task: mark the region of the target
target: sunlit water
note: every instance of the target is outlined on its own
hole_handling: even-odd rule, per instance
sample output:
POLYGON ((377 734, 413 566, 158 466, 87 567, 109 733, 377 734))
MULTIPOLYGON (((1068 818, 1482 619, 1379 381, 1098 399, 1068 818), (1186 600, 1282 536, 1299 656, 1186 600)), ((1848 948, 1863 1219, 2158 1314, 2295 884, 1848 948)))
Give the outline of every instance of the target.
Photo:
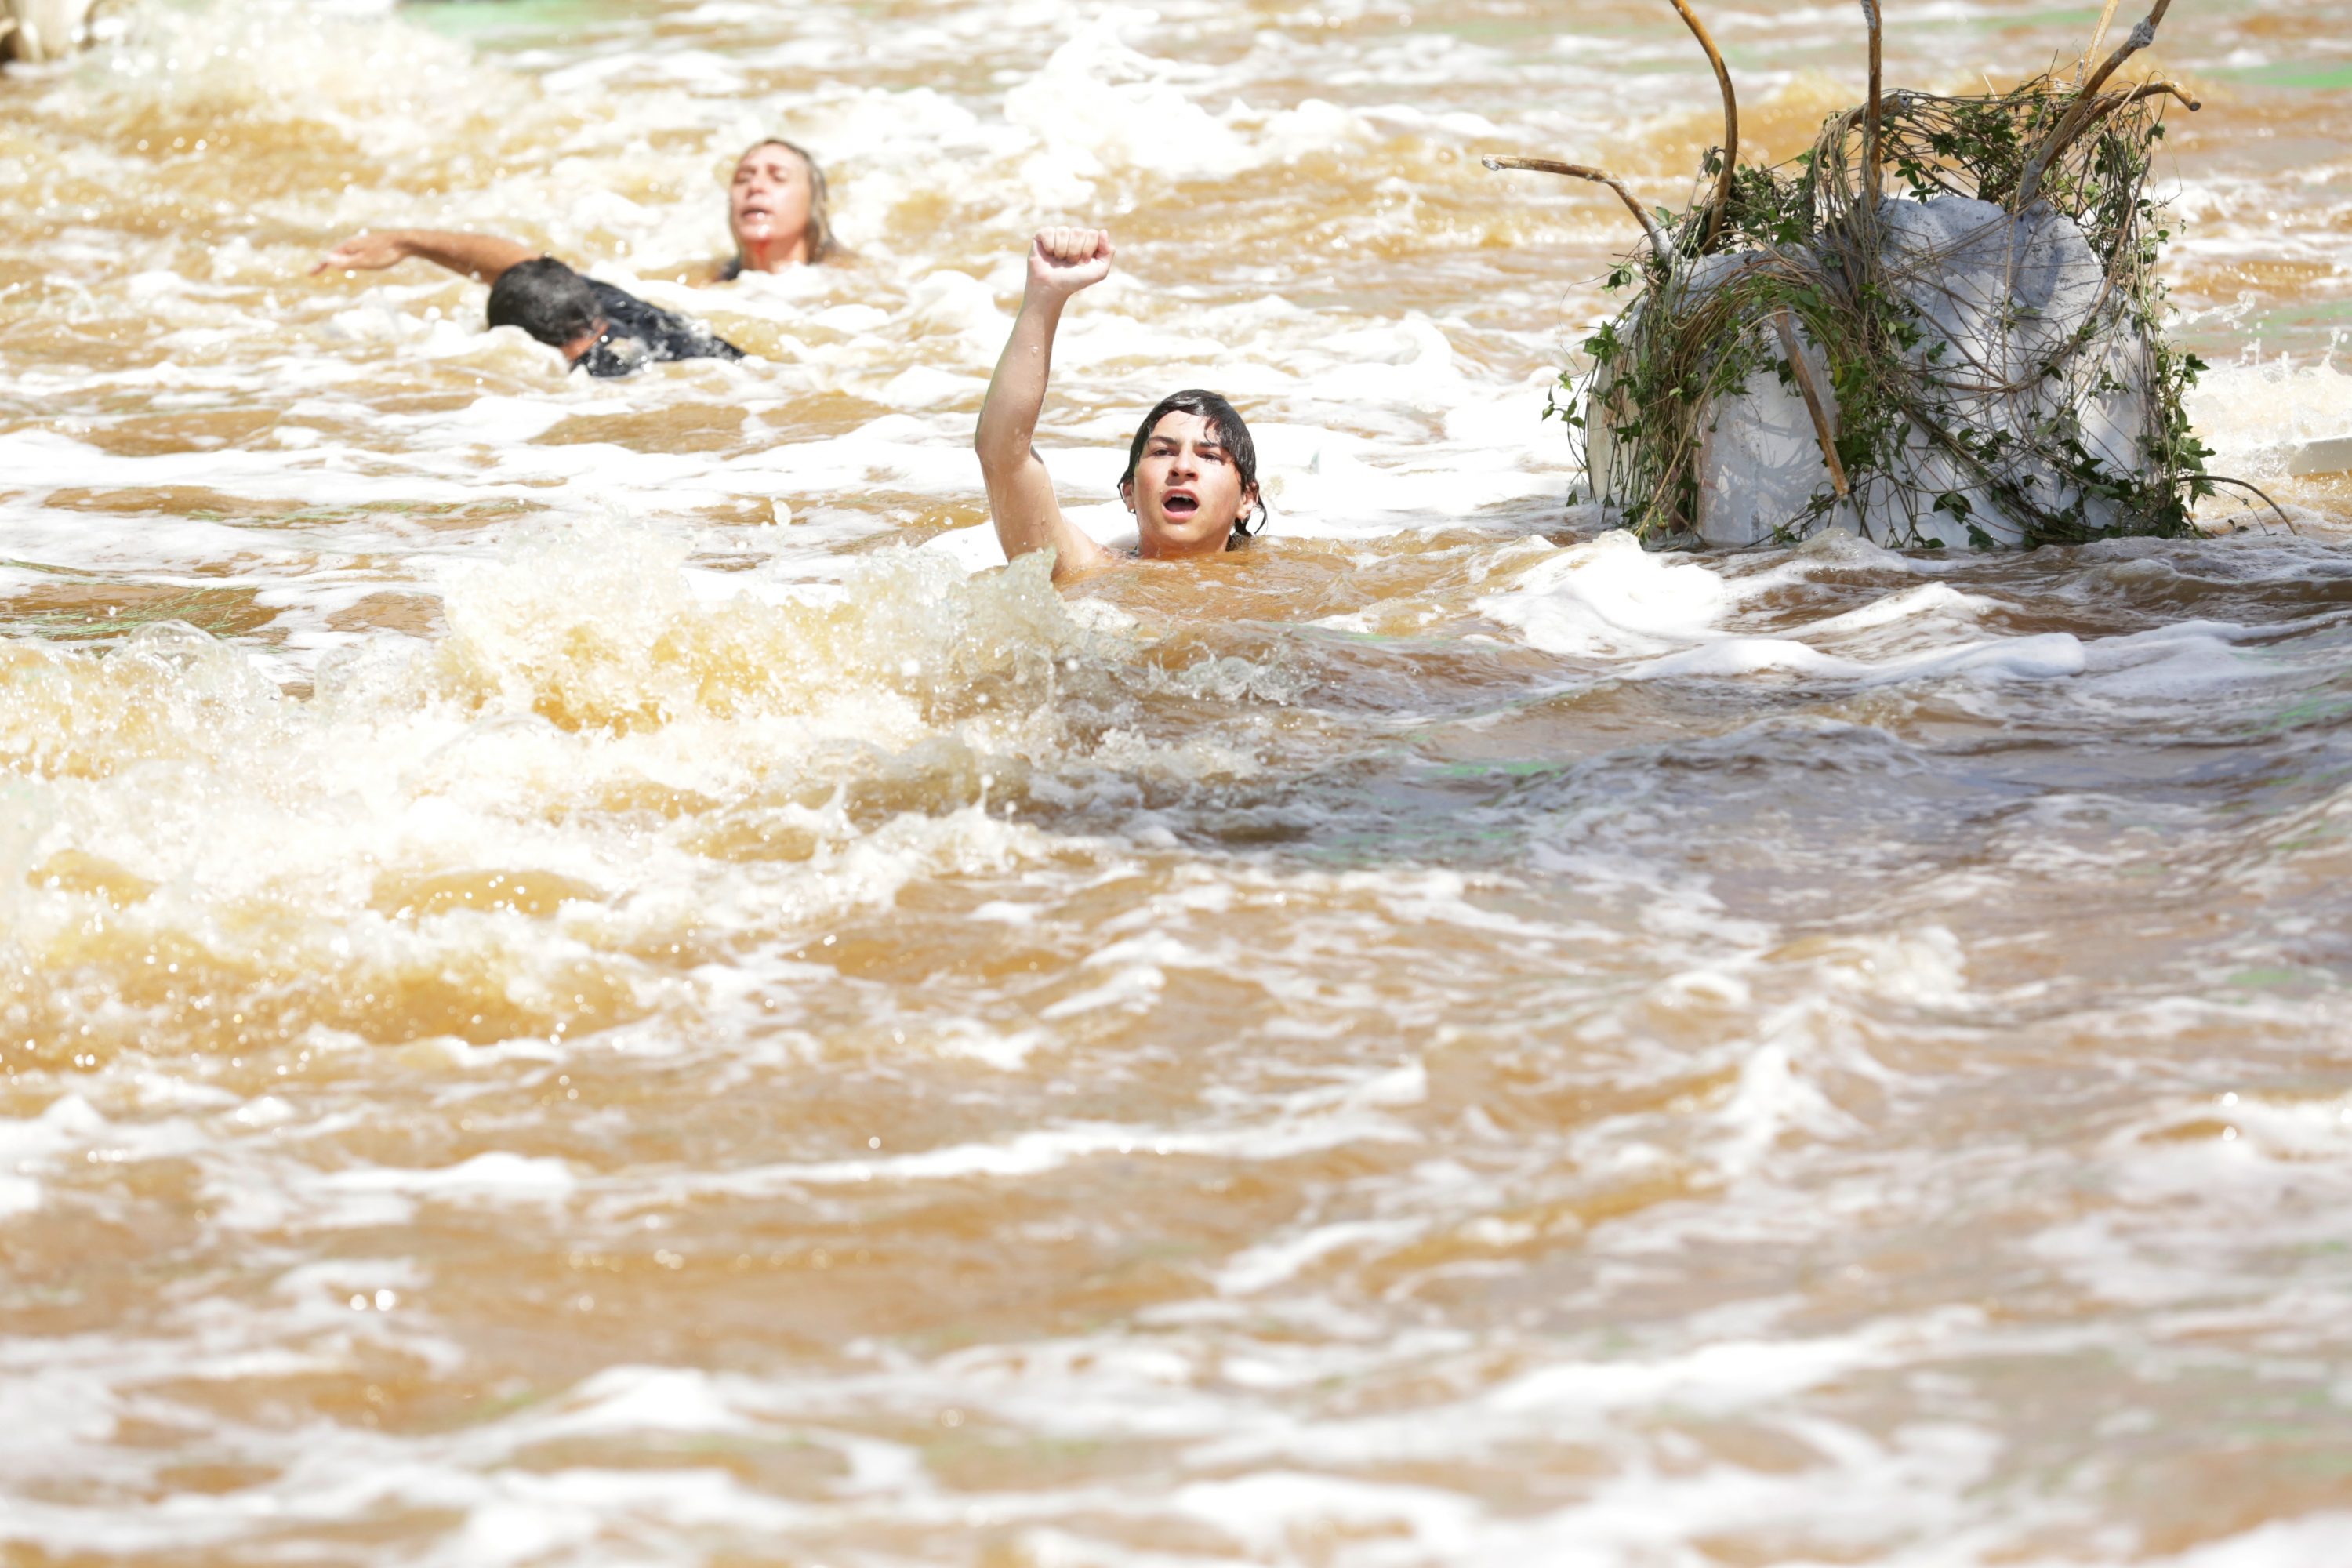
MULTIPOLYGON (((1848 540, 1721 558, 1645 554, 1565 504, 1577 472, 1543 392, 1592 319, 1625 216, 1589 191, 1477 166, 1493 151, 1601 162, 1675 202, 1717 124, 1710 80, 1667 7, 1175 1, 1155 15, 1016 0, 341 7, 255 4, 120 12, 109 47, 0 85, 0 1559, 14 1563, 1629 1564, 2155 1563, 2259 1568, 2352 1560, 2352 481, 2286 476, 2295 442, 2352 433, 2352 382, 2328 357, 2352 307, 2352 7, 2181 5, 2155 58, 2206 100, 2168 140, 2177 331, 2214 365, 2194 405, 2219 467, 2270 488, 2294 526, 1995 559, 1894 555, 1848 540), (1137 413, 1173 385, 1221 386, 1256 423, 1276 521, 1246 554, 1052 592, 1034 566, 991 573, 969 431, 1039 222, 1108 221, 1121 270, 1072 308, 1045 445, 1066 496, 1100 521, 1137 413), (481 319, 482 289, 427 268, 311 279, 316 254, 356 227, 468 224, 523 237, 710 321, 759 357, 592 383, 481 319), (782 131, 827 159, 849 265, 705 289, 732 153, 782 131)), ((1862 82, 1853 7, 1713 9, 1761 143, 1785 156, 1862 82)), ((2096 12, 1951 3, 1891 17, 1890 80, 1964 91, 2078 53, 2096 12)))

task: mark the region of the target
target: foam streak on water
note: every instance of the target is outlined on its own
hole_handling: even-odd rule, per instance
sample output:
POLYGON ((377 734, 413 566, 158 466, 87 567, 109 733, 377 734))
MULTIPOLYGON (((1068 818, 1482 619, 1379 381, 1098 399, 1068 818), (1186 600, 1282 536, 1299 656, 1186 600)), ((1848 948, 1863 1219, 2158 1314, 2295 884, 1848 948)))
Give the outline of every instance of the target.
MULTIPOLYGON (((1710 79, 1665 10, 1187 0, 1155 12, 1030 4, 162 5, 117 12, 105 48, 0 87, 0 1560, 74 1563, 1580 1565, 2129 1563, 2271 1568, 2352 1561, 2352 566, 2343 479, 2287 474, 2297 444, 2352 433, 2352 380, 2334 364, 2352 111, 2342 5, 2173 15, 2158 57, 2208 105, 2167 141, 2183 238, 2168 263, 2216 464, 2273 489, 2294 529, 1950 560, 1836 539, 1729 557, 1660 557, 1594 530, 1543 391, 1593 319, 1624 218, 1591 192, 1479 169, 1494 151, 1577 156, 1675 201, 1718 123, 1710 79), (1036 224, 1095 218, 1116 228, 1121 271, 1070 312, 1042 445, 1072 507, 1108 534, 1130 421, 1173 385, 1218 385, 1251 415, 1276 521, 1246 554, 1053 592, 1037 563, 995 571, 968 437, 1036 224), (309 262, 353 228, 405 223, 510 232, 710 321, 755 356, 592 384, 480 319, 483 290, 426 268, 313 279, 309 262), (704 289, 689 279, 723 245, 717 178, 745 142, 781 130, 826 158, 850 265, 704 289)), ((1709 13, 1745 88, 1748 133, 1784 155, 1860 89, 1856 16, 1783 4, 1709 13)), ((2078 50, 2091 15, 1956 3, 1891 19, 1890 80, 1958 90, 2078 50)))

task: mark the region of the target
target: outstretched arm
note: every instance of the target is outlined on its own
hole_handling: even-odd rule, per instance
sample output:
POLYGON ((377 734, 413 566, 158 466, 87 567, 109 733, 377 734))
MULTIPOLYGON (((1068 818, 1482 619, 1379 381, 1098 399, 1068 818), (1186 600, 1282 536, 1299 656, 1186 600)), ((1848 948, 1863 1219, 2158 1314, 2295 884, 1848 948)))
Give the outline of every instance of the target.
POLYGON ((1057 584, 1110 563, 1111 554, 1063 516, 1045 467, 1032 442, 1048 384, 1053 342, 1064 305, 1071 295, 1108 276, 1114 249, 1107 231, 1075 228, 1041 230, 1032 244, 1023 305, 992 380, 978 423, 975 440, 998 539, 1009 561, 1049 545, 1056 551, 1053 577, 1057 584))
POLYGON ((394 230, 359 234, 337 246, 311 269, 313 275, 332 269, 368 270, 388 268, 411 257, 424 259, 493 286, 508 268, 541 253, 509 238, 454 231, 394 230))

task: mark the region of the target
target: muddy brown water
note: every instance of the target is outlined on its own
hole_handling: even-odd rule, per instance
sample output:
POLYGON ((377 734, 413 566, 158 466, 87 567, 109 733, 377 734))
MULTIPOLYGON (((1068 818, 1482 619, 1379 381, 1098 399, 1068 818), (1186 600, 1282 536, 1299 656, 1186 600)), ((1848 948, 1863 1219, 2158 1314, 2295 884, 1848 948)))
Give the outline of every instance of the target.
MULTIPOLYGON (((1478 167, 1495 151, 1583 158, 1676 203, 1717 124, 1711 82, 1666 7, 1183 1, 1151 12, 1023 4, 303 5, 133 6, 85 58, 0 82, 0 1559, 13 1563, 1571 1564, 2315 1564, 2352 1561, 2352 511, 2342 476, 2287 477, 2297 443, 2352 433, 2344 325, 2352 79, 2343 5, 2176 9, 2153 59, 2206 104, 2170 123, 2175 331, 2213 364, 2193 407, 2219 466, 2270 488, 2294 528, 1953 560, 1837 542, 1732 556, 1643 555, 1566 503, 1577 472, 1543 395, 1593 319, 1624 216, 1589 192, 1478 167), (1256 426, 1276 518, 1264 544, 1197 570, 1142 570, 1057 597, 1033 568, 973 574, 963 531, 986 521, 969 434, 1034 226, 1108 222, 1120 270, 1070 311, 1044 444, 1070 503, 1102 520, 1132 418, 1171 385, 1220 385, 1256 426), (353 228, 466 224, 524 237, 712 322, 759 357, 593 384, 480 320, 483 290, 426 268, 312 279, 310 260, 353 228), (718 180, 741 145, 781 130, 826 159, 848 264, 709 289, 681 282, 725 247, 718 180)), ((1712 12, 1760 146, 1785 156, 1860 89, 1858 16, 1780 4, 1712 12)), ((2095 14, 1969 3, 1890 19, 1889 80, 1958 91, 2074 57, 2095 14)))

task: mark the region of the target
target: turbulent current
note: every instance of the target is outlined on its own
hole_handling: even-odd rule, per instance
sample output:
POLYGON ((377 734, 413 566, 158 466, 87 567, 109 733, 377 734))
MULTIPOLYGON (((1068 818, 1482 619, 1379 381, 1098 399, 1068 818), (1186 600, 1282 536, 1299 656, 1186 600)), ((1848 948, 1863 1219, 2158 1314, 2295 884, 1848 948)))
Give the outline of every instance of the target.
MULTIPOLYGON (((1659 554, 1601 530, 1546 391, 1596 320, 1631 224, 1604 193, 1479 167, 1495 152, 1590 161, 1678 205, 1719 122, 1711 76, 1666 5, 1172 0, 1157 13, 1011 0, 538 0, 400 6, 135 0, 78 59, 0 78, 0 1552, 13 1564, 1576 1565, 1979 1564, 2306 1568, 2352 1556, 2352 480, 2293 474, 2303 444, 2352 434, 2336 325, 2352 320, 2352 11, 2344 1, 2176 5, 2152 60, 2205 102, 2163 144, 2174 332, 2211 364, 2191 404, 2214 466, 2269 489, 2287 520, 2209 501, 2212 538, 1986 555, 1890 552, 1848 538, 1735 554, 1659 554), (1256 427, 1273 524, 1246 552, 1054 587, 993 554, 971 434, 1034 227, 1108 224, 1118 269, 1071 306, 1040 443, 1076 516, 1106 524, 1133 421, 1164 391, 1216 386, 1256 427), (710 323, 753 355, 593 382, 483 313, 484 289, 431 268, 311 276, 337 239, 402 224, 507 233, 710 323), (782 132, 824 161, 845 261, 711 286, 734 154, 782 132)), ((1759 149, 1790 155, 1864 80, 1858 11, 1774 2, 1712 10, 1759 149)), ((1889 81, 1962 92, 2073 60, 2096 13, 1958 1, 1889 14, 1889 81)))

